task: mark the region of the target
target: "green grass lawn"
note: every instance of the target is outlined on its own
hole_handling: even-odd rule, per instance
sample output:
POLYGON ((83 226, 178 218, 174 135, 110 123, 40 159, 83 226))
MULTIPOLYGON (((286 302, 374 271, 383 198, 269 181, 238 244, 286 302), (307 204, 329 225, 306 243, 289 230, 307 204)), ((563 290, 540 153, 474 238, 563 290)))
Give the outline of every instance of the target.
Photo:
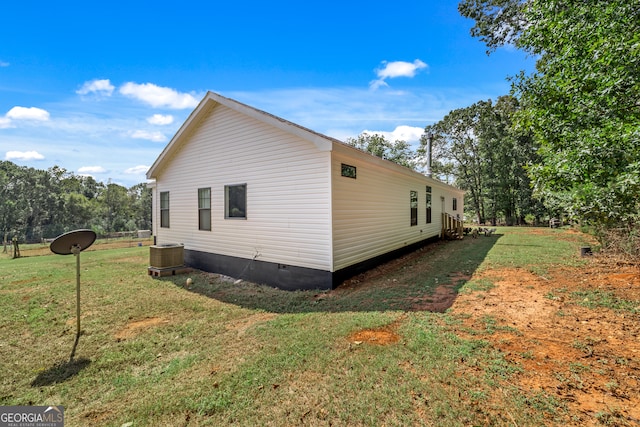
MULTIPOLYGON (((67 426, 106 425, 251 425, 544 425, 563 409, 545 394, 530 395, 509 385, 509 376, 520 368, 510 364, 480 336, 465 340, 456 333, 456 321, 447 314, 412 310, 406 296, 426 295, 456 272, 468 274, 488 268, 522 267, 540 274, 557 264, 580 264, 578 250, 584 237, 561 230, 498 228, 498 236, 451 242, 426 249, 395 276, 386 276, 378 280, 396 280, 395 286, 363 286, 340 292, 287 292, 245 283, 235 284, 204 273, 155 279, 147 275, 149 247, 136 247, 85 252, 81 256, 82 333, 73 363, 68 361, 75 336, 75 256, 38 256, 16 259, 0 258, 0 405, 64 405, 67 426), (386 328, 399 336, 399 342, 384 346, 350 341, 349 336, 358 330, 386 328), (188 290, 184 283, 188 276, 195 281, 188 290)), ((461 282, 457 288, 470 292, 483 283, 461 282)))

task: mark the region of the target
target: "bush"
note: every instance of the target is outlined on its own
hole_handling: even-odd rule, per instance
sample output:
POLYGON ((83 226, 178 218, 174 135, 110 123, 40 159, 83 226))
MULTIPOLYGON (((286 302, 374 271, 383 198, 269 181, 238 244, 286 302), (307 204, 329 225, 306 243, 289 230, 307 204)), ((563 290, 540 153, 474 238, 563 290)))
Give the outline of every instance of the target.
POLYGON ((618 256, 635 263, 640 262, 640 226, 634 222, 616 227, 602 227, 596 230, 596 236, 602 246, 602 251, 608 254, 618 256))

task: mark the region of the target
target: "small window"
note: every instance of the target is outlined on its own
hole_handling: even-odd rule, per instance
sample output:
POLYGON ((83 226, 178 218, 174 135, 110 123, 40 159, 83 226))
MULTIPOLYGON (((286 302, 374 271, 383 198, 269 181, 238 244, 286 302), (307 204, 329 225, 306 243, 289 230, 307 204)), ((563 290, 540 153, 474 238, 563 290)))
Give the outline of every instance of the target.
POLYGON ((452 207, 453 211, 456 211, 457 209, 457 198, 453 198, 452 201, 452 207))
POLYGON ((164 228, 169 228, 169 192, 160 192, 160 226, 164 228))
POLYGON ((241 184, 239 185, 231 185, 225 186, 225 218, 229 219, 233 218, 242 219, 247 219, 246 204, 246 194, 247 184, 241 184))
POLYGON ((199 188, 198 191, 198 206, 199 230, 211 231, 211 188, 199 188))
POLYGON ((341 176, 356 179, 356 167, 354 166, 349 165, 345 164, 341 164, 341 176))
POLYGON ((410 224, 412 226, 417 226, 418 222, 417 218, 418 206, 418 195, 417 191, 410 190, 410 215, 411 219, 410 224))
POLYGON ((426 186, 426 223, 428 224, 432 223, 432 190, 430 186, 426 186))

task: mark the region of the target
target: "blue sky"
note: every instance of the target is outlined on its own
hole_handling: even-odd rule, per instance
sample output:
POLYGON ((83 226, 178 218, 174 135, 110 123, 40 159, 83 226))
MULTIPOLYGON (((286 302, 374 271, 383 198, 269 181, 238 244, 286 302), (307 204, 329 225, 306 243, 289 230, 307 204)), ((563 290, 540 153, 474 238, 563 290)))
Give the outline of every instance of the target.
POLYGON ((458 15, 456 0, 343 1, 212 1, 148 2, 112 0, 108 2, 23 0, 5 4, 0 18, 0 157, 20 165, 44 169, 57 165, 73 173, 129 186, 145 181, 146 171, 208 89, 343 141, 366 131, 416 144, 424 127, 442 119, 450 110, 509 93, 508 76, 533 69, 533 59, 514 49, 502 48, 487 57, 484 44, 468 35, 472 22, 458 15))

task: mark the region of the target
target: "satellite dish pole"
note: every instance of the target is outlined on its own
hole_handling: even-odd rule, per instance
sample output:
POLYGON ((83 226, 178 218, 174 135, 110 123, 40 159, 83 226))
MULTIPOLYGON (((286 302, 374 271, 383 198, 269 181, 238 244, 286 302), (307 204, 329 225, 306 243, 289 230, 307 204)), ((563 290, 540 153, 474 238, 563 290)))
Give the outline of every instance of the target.
POLYGON ((76 258, 76 335, 74 345, 71 353, 70 360, 71 361, 73 360, 81 332, 80 319, 80 258, 81 247, 77 244, 72 246, 71 250, 76 258))
POLYGON ((51 251, 57 254, 64 255, 73 254, 76 258, 76 327, 77 325, 76 335, 69 362, 73 361, 81 333, 80 318, 80 252, 92 245, 96 238, 96 234, 91 230, 82 229, 69 232, 59 236, 51 243, 50 247, 51 251))

